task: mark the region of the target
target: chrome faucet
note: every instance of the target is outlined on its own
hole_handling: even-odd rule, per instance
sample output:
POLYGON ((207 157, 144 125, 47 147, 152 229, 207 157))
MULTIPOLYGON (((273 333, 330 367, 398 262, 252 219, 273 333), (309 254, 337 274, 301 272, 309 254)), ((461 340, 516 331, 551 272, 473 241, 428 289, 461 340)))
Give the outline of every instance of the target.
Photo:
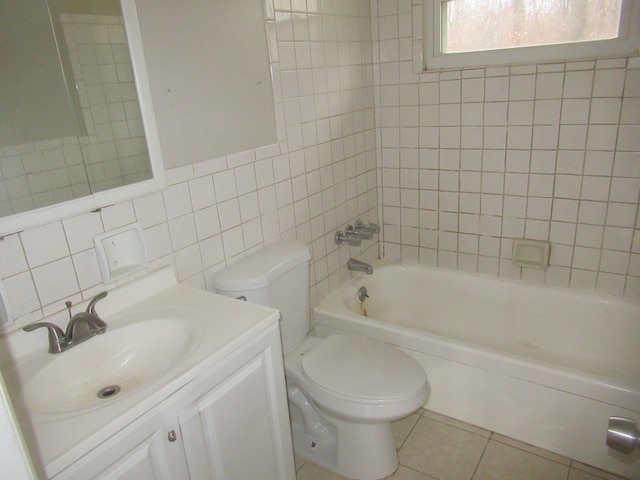
POLYGON ((351 246, 359 246, 363 239, 369 240, 374 236, 372 235, 379 233, 380 229, 379 225, 374 223, 364 223, 360 219, 356 220, 355 225, 348 225, 344 231, 338 230, 335 235, 335 241, 337 245, 340 245, 345 242, 351 246))
POLYGON ((380 230, 380 226, 378 224, 370 222, 371 223, 365 223, 361 220, 357 219, 354 225, 354 231, 358 234, 362 236, 367 239, 371 239, 374 234, 378 234, 380 230))
POLYGON ((373 269, 371 265, 362 261, 357 260, 353 258, 350 258, 347 265, 347 268, 352 271, 359 271, 369 275, 369 274, 373 274, 373 269))
POLYGON ((373 234, 371 231, 358 228, 351 225, 348 225, 345 231, 345 233, 355 238, 368 240, 372 238, 373 234))
POLYGON ((349 225, 345 231, 338 230, 336 233, 334 238, 337 245, 344 243, 346 243, 351 246, 360 246, 362 242, 362 238, 356 235, 353 230, 353 226, 349 225))
POLYGON ((30 332, 42 327, 47 328, 48 332, 49 346, 49 353, 60 353, 67 350, 72 347, 81 343, 96 335, 105 333, 107 329, 107 324, 98 315, 95 310, 96 303, 107 296, 108 292, 104 291, 92 298, 87 307, 86 311, 77 313, 73 316, 71 310, 72 304, 69 300, 65 304, 68 310, 70 319, 65 332, 55 324, 48 322, 39 322, 28 325, 23 328, 24 331, 30 332))

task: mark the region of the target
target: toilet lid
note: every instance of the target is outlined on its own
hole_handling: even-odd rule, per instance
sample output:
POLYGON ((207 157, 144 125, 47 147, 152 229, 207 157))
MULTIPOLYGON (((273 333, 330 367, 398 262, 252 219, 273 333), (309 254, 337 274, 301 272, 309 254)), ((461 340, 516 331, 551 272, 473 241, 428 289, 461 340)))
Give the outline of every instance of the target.
POLYGON ((413 359, 399 349, 363 338, 334 334, 325 339, 321 344, 303 357, 302 364, 304 375, 310 381, 321 387, 341 395, 363 400, 388 400, 399 399, 413 394, 422 387, 426 381, 426 374, 421 366, 413 359))

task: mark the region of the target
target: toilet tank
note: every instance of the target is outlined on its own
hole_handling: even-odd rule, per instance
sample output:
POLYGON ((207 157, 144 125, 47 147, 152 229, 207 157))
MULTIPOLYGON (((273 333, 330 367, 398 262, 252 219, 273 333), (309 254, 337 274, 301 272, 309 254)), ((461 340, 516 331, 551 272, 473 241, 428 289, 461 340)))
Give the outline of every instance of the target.
POLYGON ((296 241, 280 241, 248 256, 216 274, 213 279, 213 286, 217 293, 237 298, 243 297, 250 302, 279 309, 281 315, 280 326, 284 352, 291 350, 310 331, 309 286, 309 266, 310 254, 306 244, 296 241))

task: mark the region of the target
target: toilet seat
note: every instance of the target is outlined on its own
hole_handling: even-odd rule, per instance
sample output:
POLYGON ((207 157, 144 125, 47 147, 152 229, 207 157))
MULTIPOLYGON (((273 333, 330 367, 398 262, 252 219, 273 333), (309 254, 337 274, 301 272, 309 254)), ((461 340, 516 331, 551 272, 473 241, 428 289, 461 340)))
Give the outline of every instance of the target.
POLYGON ((363 338, 333 334, 328 337, 302 358, 302 368, 305 378, 319 388, 355 402, 394 403, 412 397, 423 387, 427 380, 424 370, 417 362, 399 349, 363 338))
POLYGON ((311 336, 306 337, 294 350, 285 356, 285 372, 288 379, 298 385, 315 404, 327 413, 347 421, 369 422, 392 421, 403 417, 424 405, 429 398, 430 389, 426 374, 418 362, 402 351, 366 338, 335 334, 325 339, 311 336), (377 368, 365 368, 366 361, 358 361, 359 352, 370 362, 377 368), (393 367, 386 368, 381 362, 388 361, 393 367), (362 377, 356 382, 358 376, 362 377))

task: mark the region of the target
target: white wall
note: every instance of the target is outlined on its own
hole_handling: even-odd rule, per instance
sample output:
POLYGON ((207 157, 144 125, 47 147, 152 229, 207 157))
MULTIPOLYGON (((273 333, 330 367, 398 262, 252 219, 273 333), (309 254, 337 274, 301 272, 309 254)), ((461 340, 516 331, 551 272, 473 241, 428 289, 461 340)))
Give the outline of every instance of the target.
POLYGON ((372 0, 376 113, 380 209, 384 225, 384 256, 437 266, 555 286, 577 288, 640 300, 640 233, 637 215, 640 189, 640 68, 625 58, 414 73, 415 40, 421 38, 420 2, 408 0, 372 0), (512 239, 520 237, 551 241, 551 267, 546 271, 516 268, 510 263, 512 239))
POLYGON ((334 231, 359 217, 376 222, 377 202, 370 21, 368 0, 344 2, 323 2, 322 8, 295 1, 293 10, 288 2, 276 1, 275 22, 267 22, 276 55, 274 86, 278 119, 284 140, 275 145, 168 170, 169 187, 162 192, 11 235, 0 242, 0 274, 14 313, 21 324, 64 308, 64 301, 86 299, 103 289, 92 241, 93 235, 138 221, 143 227, 153 269, 168 264, 174 265, 180 281, 204 289, 215 271, 248 253, 280 238, 299 238, 313 249, 311 276, 312 302, 326 294, 347 275, 346 263, 351 255, 370 259, 377 256, 377 241, 364 241, 362 248, 337 247, 333 240, 334 231))
POLYGON ((272 42, 276 39, 275 87, 278 121, 285 140, 275 145, 169 170, 170 186, 162 192, 5 237, 0 244, 0 274, 17 316, 27 321, 61 309, 66 298, 74 301, 93 295, 102 288, 91 237, 95 234, 137 221, 143 225, 154 269, 167 263, 175 265, 180 280, 204 289, 214 271, 277 238, 299 238, 313 247, 312 302, 324 296, 347 275, 345 264, 350 256, 377 257, 376 242, 363 241, 363 251, 333 244, 334 231, 359 217, 375 222, 377 218, 379 174, 380 207, 384 225, 384 255, 540 283, 637 296, 640 289, 640 238, 636 224, 640 183, 638 140, 639 69, 628 68, 625 59, 415 74, 411 71, 413 23, 410 0, 372 0, 373 22, 369 16, 369 1, 325 3, 293 10, 288 2, 276 1, 275 21, 268 24, 272 42), (552 267, 546 272, 515 269, 510 264, 510 239, 519 235, 552 241, 552 267))

